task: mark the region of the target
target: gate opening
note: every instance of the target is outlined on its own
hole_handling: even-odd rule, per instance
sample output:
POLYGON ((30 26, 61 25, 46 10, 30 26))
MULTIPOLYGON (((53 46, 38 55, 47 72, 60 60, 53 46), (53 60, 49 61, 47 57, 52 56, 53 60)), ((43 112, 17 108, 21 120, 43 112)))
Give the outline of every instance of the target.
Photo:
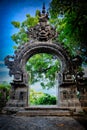
POLYGON ((28 94, 28 105, 31 106, 35 106, 48 105, 46 106, 53 105, 57 105, 58 103, 58 76, 57 78, 58 73, 60 70, 60 62, 57 57, 57 56, 51 54, 43 53, 39 53, 34 55, 27 61, 25 68, 26 66, 26 70, 29 76, 28 85, 29 83, 28 94))

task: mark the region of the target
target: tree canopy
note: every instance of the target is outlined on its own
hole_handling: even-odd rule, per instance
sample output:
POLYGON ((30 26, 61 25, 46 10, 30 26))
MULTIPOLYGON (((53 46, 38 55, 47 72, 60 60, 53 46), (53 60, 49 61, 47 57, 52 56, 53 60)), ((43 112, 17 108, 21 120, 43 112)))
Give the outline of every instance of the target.
POLYGON ((51 16, 51 20, 56 27, 58 32, 59 32, 58 40, 62 43, 63 43, 63 44, 71 54, 72 56, 76 55, 80 55, 82 57, 83 61, 83 62, 87 64, 87 35, 86 37, 87 31, 87 1, 85 0, 82 1, 82 0, 52 0, 50 4, 50 8, 49 9, 51 16))
POLYGON ((44 88, 48 88, 48 89, 52 87, 54 87, 54 86, 56 82, 56 78, 55 80, 57 72, 60 70, 60 63, 56 57, 52 55, 44 53, 40 54, 42 53, 38 54, 37 54, 31 57, 28 61, 26 65, 26 69, 30 74, 29 79, 30 77, 30 84, 32 84, 38 81, 39 83, 40 81, 41 86, 44 88))

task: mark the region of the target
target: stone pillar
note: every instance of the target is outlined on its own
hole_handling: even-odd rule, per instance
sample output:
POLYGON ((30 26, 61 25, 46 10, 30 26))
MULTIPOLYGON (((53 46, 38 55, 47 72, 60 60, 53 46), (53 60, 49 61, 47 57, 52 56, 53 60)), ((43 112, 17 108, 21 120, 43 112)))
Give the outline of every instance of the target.
POLYGON ((7 103, 6 107, 8 107, 10 109, 14 107, 14 108, 18 108, 27 106, 28 104, 28 88, 25 84, 21 83, 16 82, 18 83, 13 82, 15 83, 11 83, 12 88, 11 89, 10 94, 10 98, 7 103))
POLYGON ((62 107, 66 107, 79 108, 80 109, 81 108, 81 104, 77 96, 77 88, 75 83, 69 82, 66 82, 62 83, 59 87, 60 95, 59 106, 62 107))

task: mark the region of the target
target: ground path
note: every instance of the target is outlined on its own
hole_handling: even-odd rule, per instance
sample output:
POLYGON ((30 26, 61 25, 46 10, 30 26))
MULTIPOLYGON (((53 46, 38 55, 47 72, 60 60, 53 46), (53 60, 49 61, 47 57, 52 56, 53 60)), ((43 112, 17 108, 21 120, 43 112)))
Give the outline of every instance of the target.
POLYGON ((87 118, 82 118, 84 117, 79 118, 75 117, 51 117, 53 116, 49 117, 44 117, 40 116, 34 117, 22 117, 24 116, 20 117, 11 115, 0 115, 0 130, 87 130, 87 118))

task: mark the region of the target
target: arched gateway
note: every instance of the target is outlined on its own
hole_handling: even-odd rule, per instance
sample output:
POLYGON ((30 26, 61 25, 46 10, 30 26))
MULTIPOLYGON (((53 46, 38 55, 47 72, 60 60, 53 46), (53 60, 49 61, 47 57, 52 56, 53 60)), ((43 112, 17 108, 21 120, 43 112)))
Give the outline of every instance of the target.
MULTIPOLYGON (((76 87, 74 85, 73 78, 72 80, 72 75, 69 74, 71 65, 70 58, 66 51, 62 46, 62 45, 55 42, 55 41, 57 34, 54 28, 48 24, 47 19, 48 21, 48 15, 45 11, 45 7, 43 6, 42 14, 40 14, 39 22, 35 27, 29 28, 27 33, 29 37, 30 41, 27 43, 18 47, 17 51, 15 51, 15 55, 13 56, 7 56, 5 59, 5 63, 8 67, 10 69, 9 73, 10 77, 12 74, 14 77, 13 81, 11 84, 12 88, 10 94, 10 99, 7 104, 8 109, 11 109, 12 107, 17 108, 22 107, 26 107, 28 104, 28 75, 25 69, 26 62, 27 62, 29 58, 35 54, 40 53, 47 53, 55 55, 60 59, 61 63, 61 69, 59 75, 60 87, 59 91, 60 99, 59 105, 62 106, 69 106, 69 102, 67 102, 68 100, 66 96, 68 95, 66 94, 72 91, 73 93, 74 91, 74 96, 72 92, 72 96, 75 98, 76 87), (67 75, 69 76, 68 81, 67 79, 67 75), (72 86, 74 87, 71 87, 72 86), (63 97, 64 96, 66 97, 63 97)), ((71 99, 71 103, 72 105, 72 101, 71 99)))

